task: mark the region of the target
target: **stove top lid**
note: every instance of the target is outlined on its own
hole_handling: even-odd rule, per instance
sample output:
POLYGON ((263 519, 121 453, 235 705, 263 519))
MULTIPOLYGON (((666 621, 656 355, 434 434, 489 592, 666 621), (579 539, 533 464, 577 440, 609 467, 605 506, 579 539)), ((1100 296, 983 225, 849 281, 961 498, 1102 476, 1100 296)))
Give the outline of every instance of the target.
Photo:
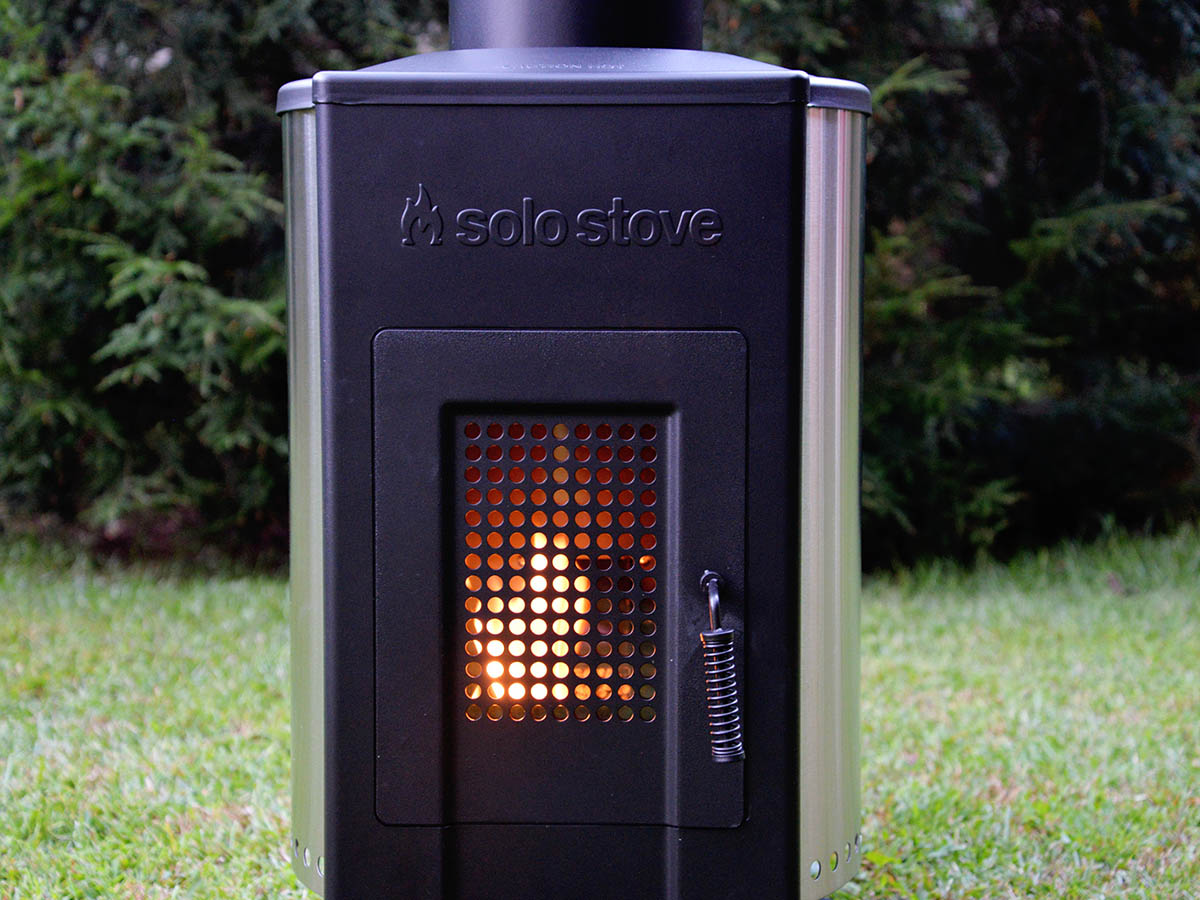
POLYGON ((870 92, 858 83, 820 77, 728 54, 682 49, 544 47, 455 50, 416 55, 352 71, 329 71, 285 85, 279 92, 277 112, 282 113, 326 103, 347 105, 444 104, 585 104, 784 103, 793 102, 870 112, 870 92))

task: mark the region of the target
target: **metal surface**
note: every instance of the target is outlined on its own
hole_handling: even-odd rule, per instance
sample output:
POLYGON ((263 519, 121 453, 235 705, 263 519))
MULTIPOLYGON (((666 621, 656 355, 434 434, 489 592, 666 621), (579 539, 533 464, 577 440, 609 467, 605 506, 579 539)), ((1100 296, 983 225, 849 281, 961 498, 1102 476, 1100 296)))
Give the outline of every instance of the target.
POLYGON ((720 575, 707 569, 703 574, 701 580, 701 587, 707 594, 708 600, 710 629, 715 630, 721 628, 720 611, 720 575))
POLYGON ((709 629, 700 633, 704 656, 710 740, 713 761, 719 763, 740 761, 745 758, 738 693, 738 685, 734 631, 721 627, 720 594, 721 579, 718 573, 706 569, 701 579, 701 588, 707 592, 709 613, 709 629))
MULTIPOLYGON (((299 546, 315 545, 323 528, 325 561, 297 550, 295 576, 310 586, 307 624, 297 629, 297 692, 297 827, 315 865, 324 815, 325 880, 298 868, 328 898, 450 897, 535 898, 826 896, 857 869, 856 443, 856 301, 860 183, 838 201, 839 182, 861 167, 861 117, 805 108, 841 101, 803 75, 688 50, 464 50, 314 81, 321 210, 289 225, 294 230, 320 225, 320 240, 294 235, 293 253, 321 259, 320 354, 311 333, 305 391, 321 365, 322 415, 292 391, 306 427, 321 427, 323 468, 315 440, 298 486, 324 484, 323 498, 305 493, 312 532, 299 546), (676 514, 657 572, 674 582, 673 635, 661 650, 679 677, 661 682, 663 753, 607 754, 608 791, 656 808, 637 825, 588 808, 565 826, 535 769, 552 737, 528 722, 488 722, 475 757, 489 762, 460 777, 470 732, 443 719, 463 701, 449 671, 447 565, 445 423, 460 407, 670 408, 676 514), (695 637, 709 622, 695 579, 708 566, 723 573, 721 616, 736 636, 747 765, 713 765, 704 717, 678 713, 704 707, 703 652, 695 637), (708 374, 676 334, 737 332, 745 343, 738 376, 708 374), (738 459, 701 460, 709 435, 738 421, 738 459), (487 794, 526 810, 523 823, 460 809, 487 794), (630 771, 657 773, 654 786, 631 790, 630 771), (795 609, 800 544, 804 554, 803 614, 795 609), (537 223, 579 222, 562 241, 537 223), (801 446, 806 446, 804 495, 795 488, 801 446), (747 817, 709 813, 732 798, 747 817), (738 536, 695 539, 732 522, 738 536), (587 226, 598 214, 609 226, 595 242, 587 226), (683 222, 723 222, 719 237, 683 222), (731 406, 708 427, 714 399, 731 406), (629 237, 634 218, 647 231, 645 243, 629 237), (645 332, 645 344, 606 345, 645 332), (523 781, 540 789, 494 794, 523 781), (489 238, 475 240, 481 215, 489 238)), ((300 153, 290 172, 293 210, 310 209, 314 158, 300 153)), ((548 767, 585 802, 599 791, 562 770, 578 760, 548 767)), ((585 723, 543 721, 553 729, 608 729, 594 717, 585 723)))
POLYGON ((317 73, 311 80, 311 101, 320 104, 477 105, 683 103, 775 103, 806 100, 809 91, 805 74, 732 55, 693 50, 607 47, 488 48, 416 55, 354 71, 317 73))
MULTIPOLYGON (((695 599, 695 576, 710 559, 727 580, 721 611, 742 636, 746 341, 734 331, 384 329, 373 338, 375 536, 375 817, 395 826, 491 825, 671 826, 737 830, 745 817, 743 767, 711 763, 704 671, 697 635, 707 624, 707 609, 695 599), (610 663, 611 719, 601 717, 595 698, 573 693, 569 718, 533 720, 528 696, 519 698, 527 717, 470 718, 465 665, 490 658, 513 662, 610 663), (537 657, 531 625, 513 632, 499 612, 481 612, 478 654, 466 650, 469 596, 490 607, 492 595, 504 603, 567 600, 575 614, 551 607, 543 622, 570 627, 570 640, 548 628, 543 638, 565 644, 537 657), (512 575, 532 581, 534 548, 511 545, 513 512, 531 518, 537 510, 554 517, 537 528, 554 543, 541 571, 571 584, 513 585, 512 575), (648 444, 646 425, 655 429, 654 487, 634 473, 648 444), (629 546, 648 533, 656 538, 653 570, 642 569, 629 546), (465 481, 462 461, 472 444, 484 452, 476 482, 465 481), (470 529, 482 538, 476 569, 464 559, 470 529), (604 441, 579 438, 576 424, 613 429, 604 441), (563 553, 579 532, 591 536, 586 556, 563 553), (614 452, 608 473, 589 468, 603 445, 614 452), (607 525, 579 526, 579 513, 612 515, 607 525), (525 643, 521 652, 486 647, 502 637, 525 643), (546 452, 542 474, 526 464, 538 446, 546 452), (527 471, 518 489, 507 473, 512 465, 527 471), (519 421, 532 432, 518 441, 508 428, 519 421), (472 441, 465 432, 471 421, 487 430, 472 441), (485 517, 468 530, 466 514, 473 509, 485 517), (595 615, 578 613, 580 599, 595 605, 595 615), (700 482, 710 486, 704 492, 680 489, 700 482), (478 573, 484 577, 473 589, 464 582, 478 573), (594 455, 580 466, 579 447, 594 455), (510 454, 516 445, 526 452, 518 462, 510 454), (535 441, 535 423, 550 431, 535 441), (514 567, 509 553, 529 557, 514 567), (569 649, 582 637, 586 652, 569 649), (654 633, 640 630, 649 615, 654 633), (612 630, 601 636, 601 618, 612 630)), ((571 688, 600 684, 576 673, 552 679, 571 688)), ((460 896, 511 897, 497 885, 482 894, 478 886, 460 896)), ((462 857, 446 861, 452 871, 466 863, 462 857)), ((577 900, 576 888, 560 892, 577 900)))
POLYGON ((864 86, 850 81, 815 76, 727 54, 694 50, 617 47, 527 47, 459 50, 414 55, 352 71, 321 72, 312 78, 289 82, 280 89, 276 110, 281 113, 324 103, 355 105, 376 104, 414 104, 449 105, 670 103, 681 104, 800 102, 812 106, 870 111, 870 93, 864 86))
POLYGON ((540 0, 454 0, 450 5, 449 17, 451 45, 454 49, 493 47, 533 47, 560 46, 653 47, 699 49, 701 44, 702 9, 699 0, 558 0, 550 4, 540 0))
POLYGON ((285 194, 287 202, 287 248, 290 501, 290 599, 292 739, 293 866, 300 879, 314 891, 322 892, 324 876, 324 601, 322 459, 317 203, 317 146, 315 110, 291 112, 284 117, 285 194))
POLYGON ((859 647, 860 543, 859 520, 859 407, 861 258, 865 115, 844 110, 810 108, 807 114, 804 215, 803 367, 801 396, 799 733, 801 900, 819 900, 845 884, 858 871, 860 854, 859 647))
MULTIPOLYGON (((523 791, 509 781, 496 812, 520 817, 525 805, 512 803, 513 792, 551 790, 561 815, 586 789, 592 770, 568 778, 567 790, 555 790, 556 774, 570 767, 553 757, 555 752, 574 761, 587 756, 580 743, 595 746, 603 763, 653 755, 659 744, 655 734, 674 725, 662 708, 661 685, 676 677, 662 639, 671 635, 672 604, 665 601, 661 562, 673 555, 667 510, 673 481, 670 416, 646 408, 504 409, 491 404, 479 410, 461 410, 454 421, 455 453, 443 463, 455 501, 454 526, 455 568, 450 591, 457 609, 452 630, 456 708, 452 718, 467 734, 455 744, 465 750, 473 737, 483 737, 483 758, 458 759, 458 769, 486 768, 497 761, 497 730, 518 721, 527 730, 550 718, 569 727, 555 729, 535 782, 523 791), (609 735, 625 721, 636 727, 617 731, 615 742, 609 735), (610 725, 599 733, 585 723, 610 725)), ((587 821, 598 822, 605 808, 625 822, 628 806, 610 795, 587 800, 587 821)), ((624 765, 621 780, 624 795, 635 790, 630 765, 624 765)), ((652 782, 662 780, 661 766, 653 765, 647 773, 652 782)), ((611 775, 600 775, 603 788, 612 784, 611 775)))
POLYGON ((858 83, 842 79, 808 75, 808 94, 807 105, 811 108, 815 107, 852 110, 869 115, 873 109, 870 92, 866 87, 858 83))

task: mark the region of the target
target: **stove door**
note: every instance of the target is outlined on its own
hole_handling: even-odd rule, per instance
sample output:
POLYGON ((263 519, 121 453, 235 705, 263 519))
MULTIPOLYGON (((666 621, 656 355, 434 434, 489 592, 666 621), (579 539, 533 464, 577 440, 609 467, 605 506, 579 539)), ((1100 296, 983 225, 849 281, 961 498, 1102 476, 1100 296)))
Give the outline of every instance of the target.
POLYGON ((744 820, 742 761, 714 763, 710 748, 700 632, 708 628, 708 604, 699 582, 705 569, 721 573, 723 623, 735 631, 735 652, 743 662, 746 427, 746 347, 741 334, 730 331, 515 331, 391 329, 374 338, 374 425, 377 813, 386 824, 567 823, 736 827, 744 820))

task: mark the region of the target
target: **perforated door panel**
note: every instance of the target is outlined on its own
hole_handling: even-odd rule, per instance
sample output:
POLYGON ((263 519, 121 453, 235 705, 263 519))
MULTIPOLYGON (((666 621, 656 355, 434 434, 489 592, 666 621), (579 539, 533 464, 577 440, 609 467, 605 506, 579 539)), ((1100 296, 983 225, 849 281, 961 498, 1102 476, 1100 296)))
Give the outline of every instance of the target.
POLYGON ((671 672, 660 672, 657 568, 660 555, 667 551, 658 520, 658 497, 667 487, 668 475, 657 449, 666 437, 664 416, 508 413, 501 409, 466 412, 451 420, 461 467, 454 473, 454 543, 459 549, 455 586, 462 640, 457 668, 464 717, 471 722, 518 722, 656 722, 657 687, 671 672))
POLYGON ((731 585, 726 622, 742 623, 745 435, 745 346, 735 332, 428 331, 387 330, 374 339, 377 813, 388 824, 446 824, 456 822, 670 824, 733 827, 743 820, 741 764, 715 765, 709 755, 699 634, 708 611, 698 583, 704 568, 720 569, 731 585))

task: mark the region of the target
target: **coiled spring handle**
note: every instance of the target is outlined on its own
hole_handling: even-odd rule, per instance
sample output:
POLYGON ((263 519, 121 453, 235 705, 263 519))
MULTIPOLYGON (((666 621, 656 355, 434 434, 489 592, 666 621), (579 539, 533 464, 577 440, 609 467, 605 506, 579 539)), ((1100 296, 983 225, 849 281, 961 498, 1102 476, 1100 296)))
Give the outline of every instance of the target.
POLYGON ((745 758, 737 690, 737 677, 733 630, 721 627, 719 591, 721 580, 717 573, 705 570, 700 583, 707 594, 709 609, 710 629, 700 634, 703 649, 710 738, 713 761, 721 763, 740 760, 745 758))

